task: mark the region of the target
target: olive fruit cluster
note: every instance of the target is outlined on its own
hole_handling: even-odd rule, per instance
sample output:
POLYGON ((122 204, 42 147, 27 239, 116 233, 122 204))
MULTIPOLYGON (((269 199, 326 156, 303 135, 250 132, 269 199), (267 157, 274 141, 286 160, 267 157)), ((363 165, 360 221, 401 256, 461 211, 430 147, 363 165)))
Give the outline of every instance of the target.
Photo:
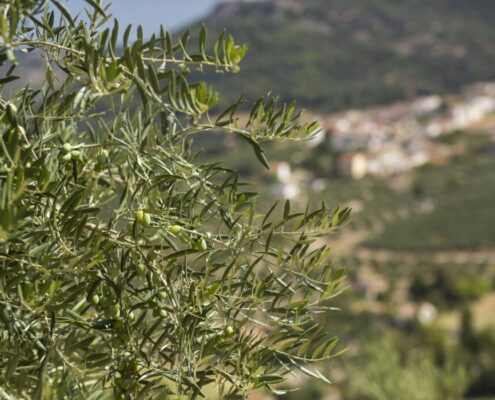
POLYGON ((137 223, 145 227, 146 227, 150 226, 151 222, 151 218, 150 214, 141 209, 136 212, 136 219, 137 223))
POLYGON ((76 149, 73 149, 72 145, 69 143, 64 143, 62 147, 62 150, 64 154, 62 157, 62 160, 67 162, 73 160, 80 160, 81 158, 81 151, 76 149))

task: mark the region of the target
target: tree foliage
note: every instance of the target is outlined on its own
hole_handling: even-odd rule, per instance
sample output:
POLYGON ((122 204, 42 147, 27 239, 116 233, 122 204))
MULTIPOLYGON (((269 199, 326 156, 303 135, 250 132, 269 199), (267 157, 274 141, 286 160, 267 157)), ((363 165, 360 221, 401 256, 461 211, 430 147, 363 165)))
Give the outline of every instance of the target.
POLYGON ((211 49, 207 48, 206 28, 200 31, 199 44, 191 46, 187 32, 175 41, 165 29, 145 40, 141 26, 136 29, 136 40, 130 41, 132 27, 120 28, 117 19, 112 24, 108 8, 96 0, 86 0, 86 14, 74 17, 60 1, 7 0, 0 7, 0 64, 9 71, 0 79, 0 363, 0 397, 44 399, 75 398, 195 398, 205 396, 205 387, 214 388, 221 398, 242 398, 261 386, 273 391, 293 369, 324 380, 316 365, 332 356, 337 341, 317 324, 317 315, 330 309, 327 300, 339 293, 344 273, 332 265, 328 248, 315 241, 346 221, 350 210, 330 210, 324 203, 317 210, 292 211, 289 201, 261 213, 255 196, 234 171, 200 160, 193 149, 194 135, 227 132, 246 141, 263 166, 269 166, 260 143, 269 140, 307 140, 319 129, 315 123, 301 123, 294 104, 280 104, 270 95, 257 101, 244 124, 235 116, 241 100, 214 117, 209 111, 217 102, 217 95, 206 83, 190 81, 190 72, 208 68, 220 72, 237 72, 248 47, 222 32, 211 49), (7 90, 28 51, 44 56, 45 78, 41 88, 27 86, 15 91, 7 90))
POLYGON ((243 73, 237 76, 223 76, 213 75, 209 78, 221 94, 224 101, 235 99, 238 91, 245 89, 247 97, 254 99, 267 90, 272 90, 285 99, 297 98, 300 103, 324 113, 344 109, 369 107, 427 94, 446 94, 458 91, 462 86, 472 82, 495 80, 493 66, 495 54, 491 45, 495 40, 495 3, 490 0, 403 0, 399 2, 388 0, 306 0, 303 8, 298 0, 277 1, 245 1, 225 2, 205 20, 211 33, 227 28, 239 40, 247 40, 251 46, 243 73), (280 74, 280 65, 285 66, 280 74))

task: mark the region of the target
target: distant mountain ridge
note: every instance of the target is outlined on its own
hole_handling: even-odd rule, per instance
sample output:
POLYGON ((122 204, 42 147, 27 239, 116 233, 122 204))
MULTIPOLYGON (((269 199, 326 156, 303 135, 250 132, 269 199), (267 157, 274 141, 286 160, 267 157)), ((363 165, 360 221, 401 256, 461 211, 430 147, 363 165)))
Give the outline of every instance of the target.
POLYGON ((469 82, 495 79, 495 0, 330 0, 266 0, 253 2, 228 2, 220 4, 204 21, 211 35, 216 36, 224 27, 239 40, 249 41, 250 48, 240 74, 232 76, 220 75, 208 77, 228 101, 232 101, 241 92, 245 91, 249 98, 253 99, 271 90, 286 99, 297 98, 304 106, 321 110, 333 110, 382 104, 423 94, 452 92, 469 82))

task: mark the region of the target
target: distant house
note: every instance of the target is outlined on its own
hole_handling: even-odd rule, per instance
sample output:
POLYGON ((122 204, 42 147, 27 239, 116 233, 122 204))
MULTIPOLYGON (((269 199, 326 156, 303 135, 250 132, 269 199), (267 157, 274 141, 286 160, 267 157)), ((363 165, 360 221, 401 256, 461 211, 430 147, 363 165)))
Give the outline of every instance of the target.
MULTIPOLYGON (((465 130, 492 121, 495 134, 495 83, 481 83, 468 86, 456 97, 425 96, 409 101, 402 101, 389 105, 360 110, 355 109, 324 116, 316 116, 312 115, 312 119, 318 119, 326 133, 322 131, 315 142, 307 145, 319 144, 322 140, 329 141, 336 157, 337 165, 335 169, 339 174, 361 180, 366 175, 395 178, 406 174, 413 169, 429 163, 438 165, 445 164, 452 155, 462 153, 462 148, 446 145, 434 139, 440 136, 459 130, 465 130)), ((285 191, 295 197, 296 189, 285 182, 285 191)), ((292 178, 290 185, 295 184, 292 178)))
POLYGON ((352 155, 351 164, 351 176, 355 179, 360 179, 367 175, 368 171, 368 160, 366 154, 362 153, 363 152, 359 152, 352 155))
POLYGON ((303 183, 308 180, 308 174, 304 171, 299 169, 299 170, 292 171, 290 164, 284 161, 282 162, 273 162, 270 164, 270 168, 274 173, 276 179, 276 183, 272 185, 272 191, 277 196, 288 199, 293 199, 300 195, 303 183))

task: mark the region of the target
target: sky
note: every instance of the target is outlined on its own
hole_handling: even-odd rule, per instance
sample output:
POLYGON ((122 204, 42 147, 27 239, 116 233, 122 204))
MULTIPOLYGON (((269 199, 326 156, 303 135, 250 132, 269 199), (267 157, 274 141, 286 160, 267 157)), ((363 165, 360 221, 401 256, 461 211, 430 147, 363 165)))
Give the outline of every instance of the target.
MULTIPOLYGON (((143 25, 144 33, 148 35, 158 31, 160 24, 163 24, 167 30, 173 31, 199 19, 209 13, 221 0, 113 0, 111 8, 112 14, 119 19, 120 26, 126 26, 131 22, 135 27, 139 24, 143 25)), ((72 11, 77 11, 82 9, 84 4, 84 0, 67 0, 62 3, 72 11)), ((104 1, 105 5, 110 1, 104 1)))

